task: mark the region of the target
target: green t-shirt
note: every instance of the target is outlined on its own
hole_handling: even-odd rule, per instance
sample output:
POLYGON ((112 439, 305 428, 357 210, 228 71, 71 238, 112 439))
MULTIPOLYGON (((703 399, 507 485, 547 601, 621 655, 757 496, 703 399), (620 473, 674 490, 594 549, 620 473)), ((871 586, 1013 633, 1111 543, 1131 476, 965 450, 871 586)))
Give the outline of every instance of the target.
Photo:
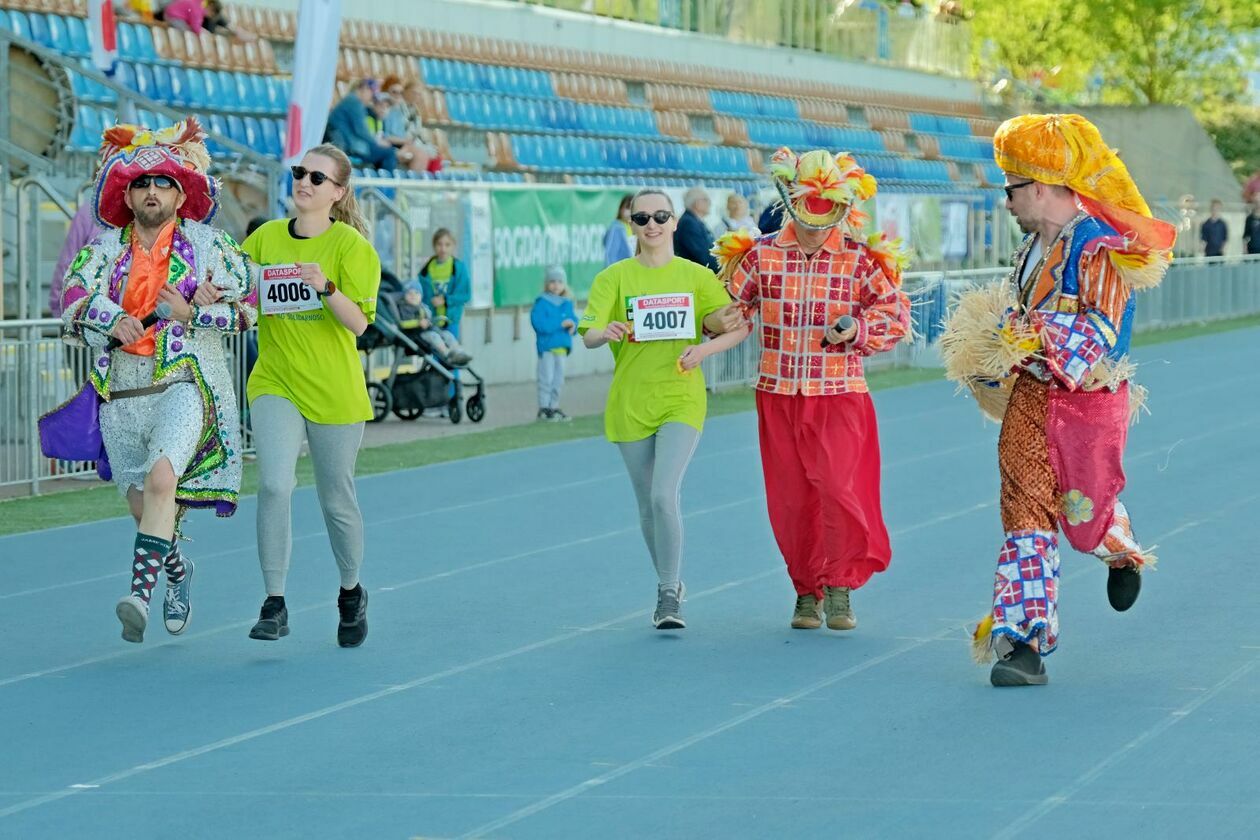
MULTIPOLYGON (((321 310, 259 316, 259 357, 246 386, 249 402, 263 395, 275 395, 291 401, 308 421, 324 424, 349 424, 370 420, 373 414, 354 335, 337 320, 326 302, 321 310)), ((372 245, 351 226, 337 221, 321 235, 311 238, 296 238, 290 233, 289 220, 274 220, 261 226, 242 243, 243 250, 260 266, 298 262, 319 264, 326 277, 361 309, 370 322, 374 320, 381 269, 379 258, 372 245)))
POLYGON ((601 330, 613 321, 629 322, 632 299, 644 295, 691 295, 694 309, 692 336, 685 338, 637 342, 626 339, 609 345, 615 357, 615 369, 605 412, 605 436, 612 442, 630 442, 652 436, 665 422, 682 422, 702 431, 707 405, 703 375, 699 367, 686 373, 680 372, 677 361, 687 346, 701 343, 703 318, 729 303, 731 299, 713 271, 678 257, 660 268, 647 268, 634 257, 614 263, 596 276, 578 329, 581 334, 590 329, 601 330))
MULTIPOLYGON (((428 270, 428 280, 433 294, 437 294, 439 287, 447 287, 453 273, 454 257, 443 261, 434 260, 429 263, 428 270)), ((434 314, 438 316, 445 316, 447 306, 443 305, 434 307, 434 314)))

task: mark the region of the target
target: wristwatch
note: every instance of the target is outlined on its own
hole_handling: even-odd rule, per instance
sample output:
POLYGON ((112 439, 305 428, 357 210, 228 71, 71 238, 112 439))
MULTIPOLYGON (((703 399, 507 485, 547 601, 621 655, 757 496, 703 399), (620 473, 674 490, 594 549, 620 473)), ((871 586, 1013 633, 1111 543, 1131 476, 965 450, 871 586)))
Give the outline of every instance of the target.
POLYGON ((329 297, 336 292, 336 287, 332 280, 326 280, 326 285, 323 291, 316 291, 317 296, 325 298, 329 297))

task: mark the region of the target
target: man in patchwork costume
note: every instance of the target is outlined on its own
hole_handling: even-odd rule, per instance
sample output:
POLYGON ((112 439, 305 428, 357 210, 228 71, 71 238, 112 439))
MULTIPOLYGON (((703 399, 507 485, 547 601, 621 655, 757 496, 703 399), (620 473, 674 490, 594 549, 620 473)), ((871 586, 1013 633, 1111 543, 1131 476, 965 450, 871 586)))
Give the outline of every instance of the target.
MULTIPOLYGON (((875 195, 876 183, 848 154, 814 150, 798 156, 783 148, 771 158, 771 173, 789 219, 779 232, 753 239, 745 230, 727 234, 715 245, 723 276, 749 330, 754 313, 761 318, 761 356, 756 398, 760 445, 770 522, 797 594, 791 626, 798 629, 819 629, 825 613, 828 628, 845 631, 857 626, 849 595, 890 564, 891 548, 882 513, 880 493, 880 454, 876 417, 863 372, 863 358, 889 349, 911 332, 909 300, 901 288, 902 256, 880 236, 862 237, 866 217, 854 205, 875 195)), ((715 333, 726 328, 727 309, 708 317, 705 326, 715 333)))
POLYGON ((990 676, 994 686, 1041 685, 1048 681, 1042 658, 1054 651, 1058 638, 1059 529, 1075 549, 1097 556, 1110 567, 1107 588, 1110 604, 1117 612, 1129 609, 1138 597, 1142 573, 1156 558, 1138 544, 1119 493, 1126 483, 1121 463, 1128 425, 1144 392, 1130 381, 1134 367, 1127 359, 1137 290, 1158 285, 1169 263, 1175 228, 1154 219, 1121 160, 1103 141, 1096 127, 1078 115, 1026 115, 1004 122, 994 137, 996 161, 1006 174, 1007 207, 1028 236, 1016 253, 1011 277, 994 288, 971 292, 960 300, 943 339, 943 352, 950 377, 972 388, 986 413, 1001 420, 998 454, 1001 480, 1000 503, 1005 540, 1000 550, 991 613, 975 630, 975 653, 979 662, 998 654, 990 676))
POLYGON ((209 162, 200 126, 192 118, 157 132, 133 126, 116 126, 105 131, 94 199, 97 218, 108 229, 80 252, 69 269, 63 293, 64 338, 70 343, 89 346, 93 353, 88 383, 100 398, 99 425, 107 460, 101 475, 114 480, 137 521, 130 592, 116 604, 124 640, 141 643, 147 625, 150 599, 160 572, 167 574, 164 620, 170 633, 184 632, 190 616, 191 561, 181 557, 176 542, 176 522, 187 508, 212 507, 220 517, 235 511, 242 470, 239 412, 222 342, 224 335, 248 330, 255 322, 257 300, 250 263, 230 236, 207 225, 217 209, 217 183, 207 173, 209 162), (221 300, 208 306, 191 303, 202 284, 221 293, 221 300))

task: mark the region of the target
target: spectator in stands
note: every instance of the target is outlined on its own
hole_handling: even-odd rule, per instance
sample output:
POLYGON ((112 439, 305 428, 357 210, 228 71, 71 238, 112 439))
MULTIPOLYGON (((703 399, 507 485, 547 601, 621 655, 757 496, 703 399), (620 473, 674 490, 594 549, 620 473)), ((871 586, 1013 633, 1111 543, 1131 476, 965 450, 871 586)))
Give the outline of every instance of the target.
POLYGON ((699 186, 688 189, 684 196, 685 211, 678 219, 673 239, 676 256, 707 267, 716 273, 718 266, 717 260, 710 252, 713 245, 713 238, 704 220, 710 211, 711 200, 706 190, 699 186))
POLYGON ((163 21, 174 28, 190 31, 199 35, 203 30, 244 41, 255 40, 257 36, 251 33, 234 29, 228 21, 220 0, 169 0, 161 8, 155 11, 154 16, 156 20, 163 21))
POLYGON ((1202 223, 1200 230, 1200 240, 1203 246, 1203 256, 1208 257, 1218 257, 1223 255, 1225 246, 1228 240, 1228 227, 1226 223, 1220 216, 1223 202, 1214 198, 1210 204, 1210 217, 1202 223))
POLYGON ((1260 254, 1260 194, 1253 199, 1252 209, 1244 221, 1243 243, 1245 254, 1260 254))
POLYGON ((368 125, 368 107, 372 104, 377 85, 374 79, 363 79, 357 83, 352 91, 335 106, 329 116, 324 140, 344 150, 356 165, 391 170, 397 168, 397 156, 393 147, 373 136, 368 125))
POLYGON ((577 321, 572 296, 567 286, 565 270, 556 264, 545 271, 543 293, 534 302, 531 312, 531 324, 536 334, 538 400, 539 406, 537 419, 565 422, 571 419, 559 408, 559 400, 564 382, 564 366, 566 357, 572 353, 572 337, 576 330, 577 321))
POLYGON ((437 171, 442 164, 435 148, 421 139, 424 131, 421 123, 418 109, 407 97, 416 98, 420 87, 416 82, 405 87, 397 76, 391 75, 386 78, 382 85, 389 102, 388 108, 383 117, 383 139, 397 149, 399 161, 413 172, 437 171), (432 167, 436 161, 437 169, 432 167))
POLYGON ((750 214, 748 200, 737 192, 731 192, 728 196, 726 204, 726 213, 715 226, 713 233, 715 239, 728 232, 739 230, 746 230, 754 236, 760 235, 760 230, 750 214))
POLYGON ((419 275, 419 283, 424 303, 434 314, 436 326, 448 330, 459 339, 463 309, 471 298, 471 276, 465 263, 455 257, 456 242, 449 229, 441 228, 436 231, 432 240, 435 253, 422 268, 419 275))
POLYGON ((62 296, 65 276, 70 265, 79 251, 95 239, 103 230, 96 217, 92 200, 84 200, 80 204, 67 233, 67 237, 59 253, 50 284, 49 308, 53 318, 60 318, 62 310, 62 296))
POLYGON ((604 238, 605 262, 605 267, 633 256, 635 244, 633 231, 630 226, 630 208, 633 195, 625 194, 619 204, 617 215, 606 231, 604 238))

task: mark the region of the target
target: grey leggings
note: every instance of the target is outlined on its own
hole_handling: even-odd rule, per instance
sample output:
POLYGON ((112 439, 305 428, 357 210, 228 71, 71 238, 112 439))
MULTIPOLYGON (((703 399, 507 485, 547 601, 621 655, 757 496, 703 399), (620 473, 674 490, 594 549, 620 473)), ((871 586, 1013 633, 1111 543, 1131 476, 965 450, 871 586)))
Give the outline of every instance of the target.
POLYGON ((670 422, 662 425, 654 435, 643 440, 617 444, 625 462, 637 499, 643 536, 656 569, 660 589, 678 589, 682 557, 683 532, 680 505, 681 485, 686 469, 700 438, 700 432, 685 423, 670 422))
POLYGON ((307 421, 291 402, 279 396, 263 395, 253 400, 250 405, 259 476, 257 535, 260 563, 268 595, 283 595, 291 553, 291 495, 296 484, 295 471, 303 436, 307 438, 314 468, 316 489, 343 587, 352 590, 358 583, 364 548, 364 531, 354 483, 354 467, 365 424, 326 425, 307 421))

